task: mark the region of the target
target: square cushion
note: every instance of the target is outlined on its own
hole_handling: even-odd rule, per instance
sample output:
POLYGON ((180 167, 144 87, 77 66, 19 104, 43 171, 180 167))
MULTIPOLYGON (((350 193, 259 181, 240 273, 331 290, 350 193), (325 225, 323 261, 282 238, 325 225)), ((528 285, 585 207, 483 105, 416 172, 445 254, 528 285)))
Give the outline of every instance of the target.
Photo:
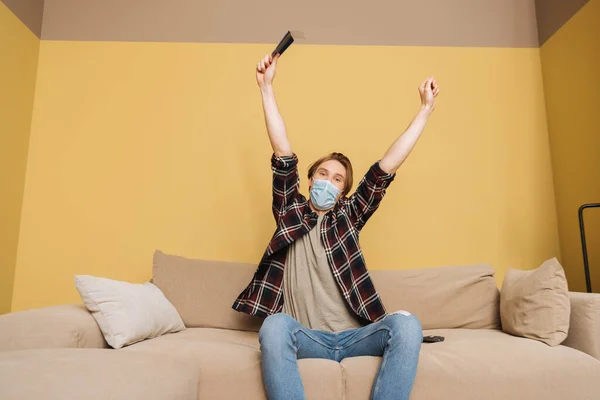
POLYGON ((168 301, 160 290, 152 283, 137 284, 83 275, 77 275, 75 279, 77 289, 86 306, 98 324, 108 344, 115 349, 147 339, 185 329, 183 322, 172 304, 168 301))
POLYGON ((500 312, 503 331, 518 336, 539 340, 551 346, 556 346, 565 340, 569 331, 570 305, 568 287, 564 271, 555 257, 546 261, 537 269, 526 271, 511 269, 506 274, 501 291, 500 312))

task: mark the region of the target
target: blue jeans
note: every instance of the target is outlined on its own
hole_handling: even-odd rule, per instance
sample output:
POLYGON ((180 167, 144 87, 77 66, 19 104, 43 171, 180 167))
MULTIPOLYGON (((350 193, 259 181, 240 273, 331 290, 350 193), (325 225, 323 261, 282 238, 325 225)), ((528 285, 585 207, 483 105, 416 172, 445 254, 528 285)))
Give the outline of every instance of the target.
POLYGON ((366 356, 383 356, 371 393, 371 400, 408 399, 414 382, 423 335, 420 322, 415 316, 407 313, 390 314, 378 322, 370 324, 364 327, 335 333, 313 330, 304 327, 289 315, 278 313, 266 318, 259 333, 262 356, 262 368, 264 384, 269 400, 289 400, 304 399, 305 397, 297 360, 304 358, 323 358, 339 362, 347 357, 366 356))

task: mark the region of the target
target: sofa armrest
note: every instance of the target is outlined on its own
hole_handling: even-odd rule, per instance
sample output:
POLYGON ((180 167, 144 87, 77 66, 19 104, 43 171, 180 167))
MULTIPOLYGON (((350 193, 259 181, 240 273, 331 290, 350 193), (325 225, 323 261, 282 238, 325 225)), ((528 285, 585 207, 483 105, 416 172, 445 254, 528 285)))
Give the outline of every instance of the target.
POLYGON ((600 360, 600 294, 592 293, 569 292, 571 307, 570 322, 570 326, 567 338, 562 344, 569 347, 582 351, 600 360))
POLYGON ((42 348, 104 348, 108 346, 94 318, 83 305, 61 305, 5 314, 0 316, 0 351, 42 348))

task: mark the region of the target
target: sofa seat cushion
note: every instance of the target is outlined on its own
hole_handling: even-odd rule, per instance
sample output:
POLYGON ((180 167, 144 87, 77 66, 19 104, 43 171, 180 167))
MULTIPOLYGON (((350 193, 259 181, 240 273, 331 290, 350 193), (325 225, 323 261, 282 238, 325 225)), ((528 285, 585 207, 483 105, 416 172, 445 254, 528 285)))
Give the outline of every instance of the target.
POLYGON ((110 349, 38 349, 0 352, 0 400, 69 400, 73 399, 100 400, 110 399, 115 400, 145 399, 166 400, 170 399, 185 400, 198 400, 199 373, 197 365, 168 355, 157 357, 152 354, 136 354, 110 349))
MULTIPOLYGON (((519 399, 600 399, 600 362, 589 355, 565 346, 552 347, 535 340, 515 337, 498 330, 439 329, 424 331, 424 335, 445 335, 445 342, 422 345, 418 369, 411 399, 486 399, 490 400, 519 399)), ((343 360, 347 400, 367 399, 381 359, 377 357, 357 357, 343 360)))
MULTIPOLYGON (((261 371, 261 355, 257 332, 227 330, 212 328, 189 328, 184 331, 141 342, 123 349, 127 353, 140 353, 173 355, 193 361, 200 367, 200 378, 199 399, 266 399, 261 371)), ((311 399, 335 400, 343 398, 343 378, 340 364, 331 360, 308 359, 299 361, 299 366, 307 397, 311 399)))

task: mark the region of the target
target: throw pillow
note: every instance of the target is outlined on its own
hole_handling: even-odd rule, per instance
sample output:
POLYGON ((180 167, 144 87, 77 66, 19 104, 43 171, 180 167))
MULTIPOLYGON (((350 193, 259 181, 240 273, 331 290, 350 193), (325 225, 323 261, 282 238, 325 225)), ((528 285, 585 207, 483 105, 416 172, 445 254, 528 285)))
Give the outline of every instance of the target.
POLYGON ((97 322, 108 344, 116 349, 147 339, 154 338, 169 333, 173 333, 186 329, 175 308, 166 298, 160 290, 153 283, 136 284, 85 275, 75 275, 75 285, 85 305, 97 322))
POLYGON ((507 272, 502 286, 500 300, 500 314, 503 331, 518 336, 539 340, 551 346, 555 346, 564 341, 568 334, 570 317, 570 306, 567 281, 562 267, 556 258, 545 261, 538 269, 526 271, 511 269, 507 272))

